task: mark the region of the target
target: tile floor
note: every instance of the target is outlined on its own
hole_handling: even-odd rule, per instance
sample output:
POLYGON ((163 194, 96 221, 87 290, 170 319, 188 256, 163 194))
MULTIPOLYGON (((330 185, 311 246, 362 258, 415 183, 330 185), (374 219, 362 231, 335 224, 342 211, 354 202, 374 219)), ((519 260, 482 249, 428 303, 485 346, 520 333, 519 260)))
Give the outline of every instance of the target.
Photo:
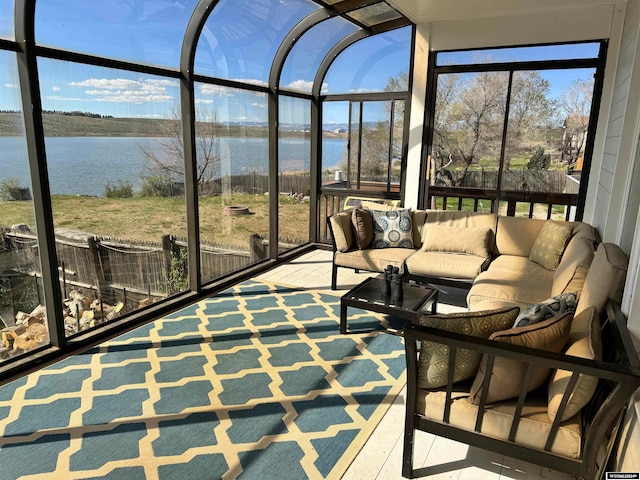
MULTIPOLYGON (((464 445, 446 438, 417 431, 414 468, 428 467, 428 480, 452 479, 457 480, 567 480, 573 477, 532 464, 464 445)), ((343 477, 343 480, 401 480, 403 426, 404 422, 404 392, 401 393, 343 477)), ((305 288, 330 290, 331 272, 331 251, 316 250, 257 277, 269 281, 305 288)), ((438 312, 446 313, 464 310, 465 291, 444 288, 439 295, 438 312)), ((344 293, 371 274, 366 272, 356 273, 349 269, 338 269, 338 293, 344 293)))

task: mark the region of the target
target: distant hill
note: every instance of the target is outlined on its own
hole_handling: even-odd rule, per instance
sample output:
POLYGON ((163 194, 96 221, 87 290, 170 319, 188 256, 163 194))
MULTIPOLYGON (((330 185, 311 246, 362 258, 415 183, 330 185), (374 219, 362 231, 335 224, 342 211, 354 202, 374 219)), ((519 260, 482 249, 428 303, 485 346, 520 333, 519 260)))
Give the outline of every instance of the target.
MULTIPOLYGON (((73 115, 53 113, 43 113, 43 122, 45 135, 51 137, 94 136, 121 136, 136 137, 171 136, 175 128, 174 121, 167 119, 121 118, 106 117, 98 118, 85 115, 73 115)), ((235 124, 219 125, 215 127, 217 136, 230 136, 267 137, 267 124, 254 124, 247 125, 235 124)), ((9 112, 0 112, 0 136, 21 136, 24 128, 21 114, 9 112)), ((280 135, 288 137, 309 137, 309 131, 290 129, 283 129, 280 135)), ((209 124, 196 123, 196 127, 201 131, 210 128, 209 124)))

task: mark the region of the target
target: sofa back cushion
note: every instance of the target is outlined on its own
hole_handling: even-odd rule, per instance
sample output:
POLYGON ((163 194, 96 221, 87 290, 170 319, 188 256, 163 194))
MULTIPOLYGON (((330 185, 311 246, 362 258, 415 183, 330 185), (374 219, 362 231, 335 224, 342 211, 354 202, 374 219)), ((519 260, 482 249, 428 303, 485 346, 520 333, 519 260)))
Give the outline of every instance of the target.
POLYGON ((586 277, 576 310, 576 316, 590 306, 595 306, 597 316, 601 313, 607 300, 611 299, 617 302, 621 301, 627 273, 628 259, 626 255, 617 245, 610 243, 601 243, 598 247, 586 277))
POLYGON ((479 227, 491 229, 491 242, 490 251, 494 251, 495 241, 495 236, 497 221, 497 215, 492 213, 481 213, 469 211, 437 210, 426 210, 426 216, 422 232, 422 244, 430 226, 435 225, 450 227, 465 228, 470 227, 474 228, 479 227))
POLYGON ((497 253, 501 255, 512 255, 516 256, 529 257, 533 246, 539 234, 546 222, 546 220, 519 217, 499 216, 497 221, 496 244, 497 253))
POLYGON ((574 234, 567 246, 560 262, 554 273, 551 295, 555 296, 563 293, 576 292, 580 293, 583 288, 589 268, 593 260, 594 254, 593 240, 585 236, 578 236, 574 234))
MULTIPOLYGON (((600 324, 595 307, 591 306, 575 317, 571 325, 569 341, 564 354, 591 360, 602 360, 602 342, 600 324)), ((584 407, 591 399, 597 387, 598 381, 597 377, 579 374, 577 381, 571 393, 562 417, 562 421, 569 419, 584 407)), ((548 394, 548 416, 552 422, 555 418, 564 394, 570 380, 572 372, 564 370, 556 370, 549 383, 548 394)))
POLYGON ((461 227, 445 226, 437 224, 425 226, 424 239, 421 251, 431 251, 457 253, 462 253, 476 256, 486 258, 490 256, 493 236, 492 230, 487 227, 461 227))

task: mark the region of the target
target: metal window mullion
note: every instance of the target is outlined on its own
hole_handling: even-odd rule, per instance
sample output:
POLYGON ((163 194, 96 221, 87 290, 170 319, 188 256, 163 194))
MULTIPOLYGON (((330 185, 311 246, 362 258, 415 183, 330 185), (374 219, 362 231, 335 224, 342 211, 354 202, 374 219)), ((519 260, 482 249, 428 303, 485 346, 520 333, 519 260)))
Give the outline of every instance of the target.
POLYGON ((499 165, 497 183, 497 194, 496 209, 499 209, 502 187, 502 179, 504 166, 506 146, 506 141, 508 130, 509 119, 513 77, 513 71, 509 71, 509 76, 505 108, 503 124, 503 128, 501 146, 499 161, 499 165))
POLYGON ((364 102, 359 102, 359 113, 358 136, 358 144, 357 167, 357 171, 356 186, 357 190, 360 190, 361 186, 362 148, 363 122, 363 110, 364 102))
POLYGON ((391 100, 391 105, 390 118, 389 141, 388 151, 387 180, 387 192, 390 192, 391 188, 392 163, 393 153, 394 133, 395 111, 395 100, 391 100))
POLYGON ((311 116, 310 149, 310 213, 309 240, 313 242, 320 242, 319 234, 320 228, 319 223, 326 219, 320 218, 318 195, 320 189, 322 154, 322 102, 315 96, 311 101, 311 107, 310 112, 311 116))
POLYGON ((180 63, 180 89, 184 163, 185 173, 185 196, 187 223, 187 238, 189 286, 192 291, 200 292, 202 288, 200 249, 199 206, 197 178, 197 154, 195 124, 196 123, 194 81, 194 71, 195 55, 199 37, 210 14, 220 0, 200 0, 196 6, 187 26, 181 50, 180 63))
POLYGON ((15 36, 18 47, 17 60, 29 166, 33 192, 33 200, 39 250, 48 327, 51 344, 63 350, 67 343, 65 335, 62 300, 62 296, 59 284, 58 263, 55 241, 55 234, 47 166, 42 111, 35 45, 34 24, 35 0, 15 0, 15 36))
MULTIPOLYGON (((282 41, 277 50, 270 69, 268 86, 269 92, 268 102, 269 174, 269 223, 270 227, 269 239, 270 258, 277 259, 279 254, 278 249, 279 207, 279 174, 278 170, 279 142, 279 84, 284 64, 293 47, 302 36, 306 32, 316 25, 336 15, 325 7, 311 13, 296 24, 282 41)), ((309 221, 314 225, 309 227, 310 238, 315 238, 315 231, 317 227, 315 219, 316 211, 312 210, 314 214, 314 219, 309 221)), ((291 94, 295 97, 310 98, 306 95, 291 94)), ((314 186, 312 173, 311 188, 316 190, 318 185, 314 186)), ((311 202, 310 208, 318 203, 316 198, 316 202, 311 202)), ((312 130, 311 134, 313 139, 313 114, 312 117, 312 130)), ((319 132, 322 130, 316 126, 319 132)), ((313 160, 311 162, 313 169, 313 160)))
POLYGON ((276 88, 268 95, 268 133, 269 143, 268 147, 269 155, 269 177, 268 181, 269 187, 269 235, 270 239, 269 246, 269 254, 271 259, 276 259, 278 256, 278 243, 279 189, 279 174, 278 170, 279 150, 279 98, 276 88))

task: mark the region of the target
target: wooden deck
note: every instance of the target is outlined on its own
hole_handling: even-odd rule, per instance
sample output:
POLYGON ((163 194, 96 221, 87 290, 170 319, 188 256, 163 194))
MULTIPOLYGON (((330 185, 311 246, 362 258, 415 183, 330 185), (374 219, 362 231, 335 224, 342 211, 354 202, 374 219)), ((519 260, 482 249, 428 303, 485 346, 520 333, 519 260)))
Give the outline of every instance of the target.
MULTIPOLYGON (((532 464, 461 444, 448 439, 417 431, 414 468, 431 467, 429 480, 453 479, 458 480, 566 480, 573 477, 532 464)), ((404 419, 404 392, 401 393, 343 477, 343 480, 401 480, 402 442, 404 419)), ((317 250, 261 275, 257 278, 299 287, 330 290, 331 272, 331 252, 317 250)), ((438 312, 445 313, 465 310, 465 291, 445 287, 440 291, 438 312)), ((369 273, 356 273, 349 269, 338 269, 338 291, 343 293, 365 279, 369 273)))

